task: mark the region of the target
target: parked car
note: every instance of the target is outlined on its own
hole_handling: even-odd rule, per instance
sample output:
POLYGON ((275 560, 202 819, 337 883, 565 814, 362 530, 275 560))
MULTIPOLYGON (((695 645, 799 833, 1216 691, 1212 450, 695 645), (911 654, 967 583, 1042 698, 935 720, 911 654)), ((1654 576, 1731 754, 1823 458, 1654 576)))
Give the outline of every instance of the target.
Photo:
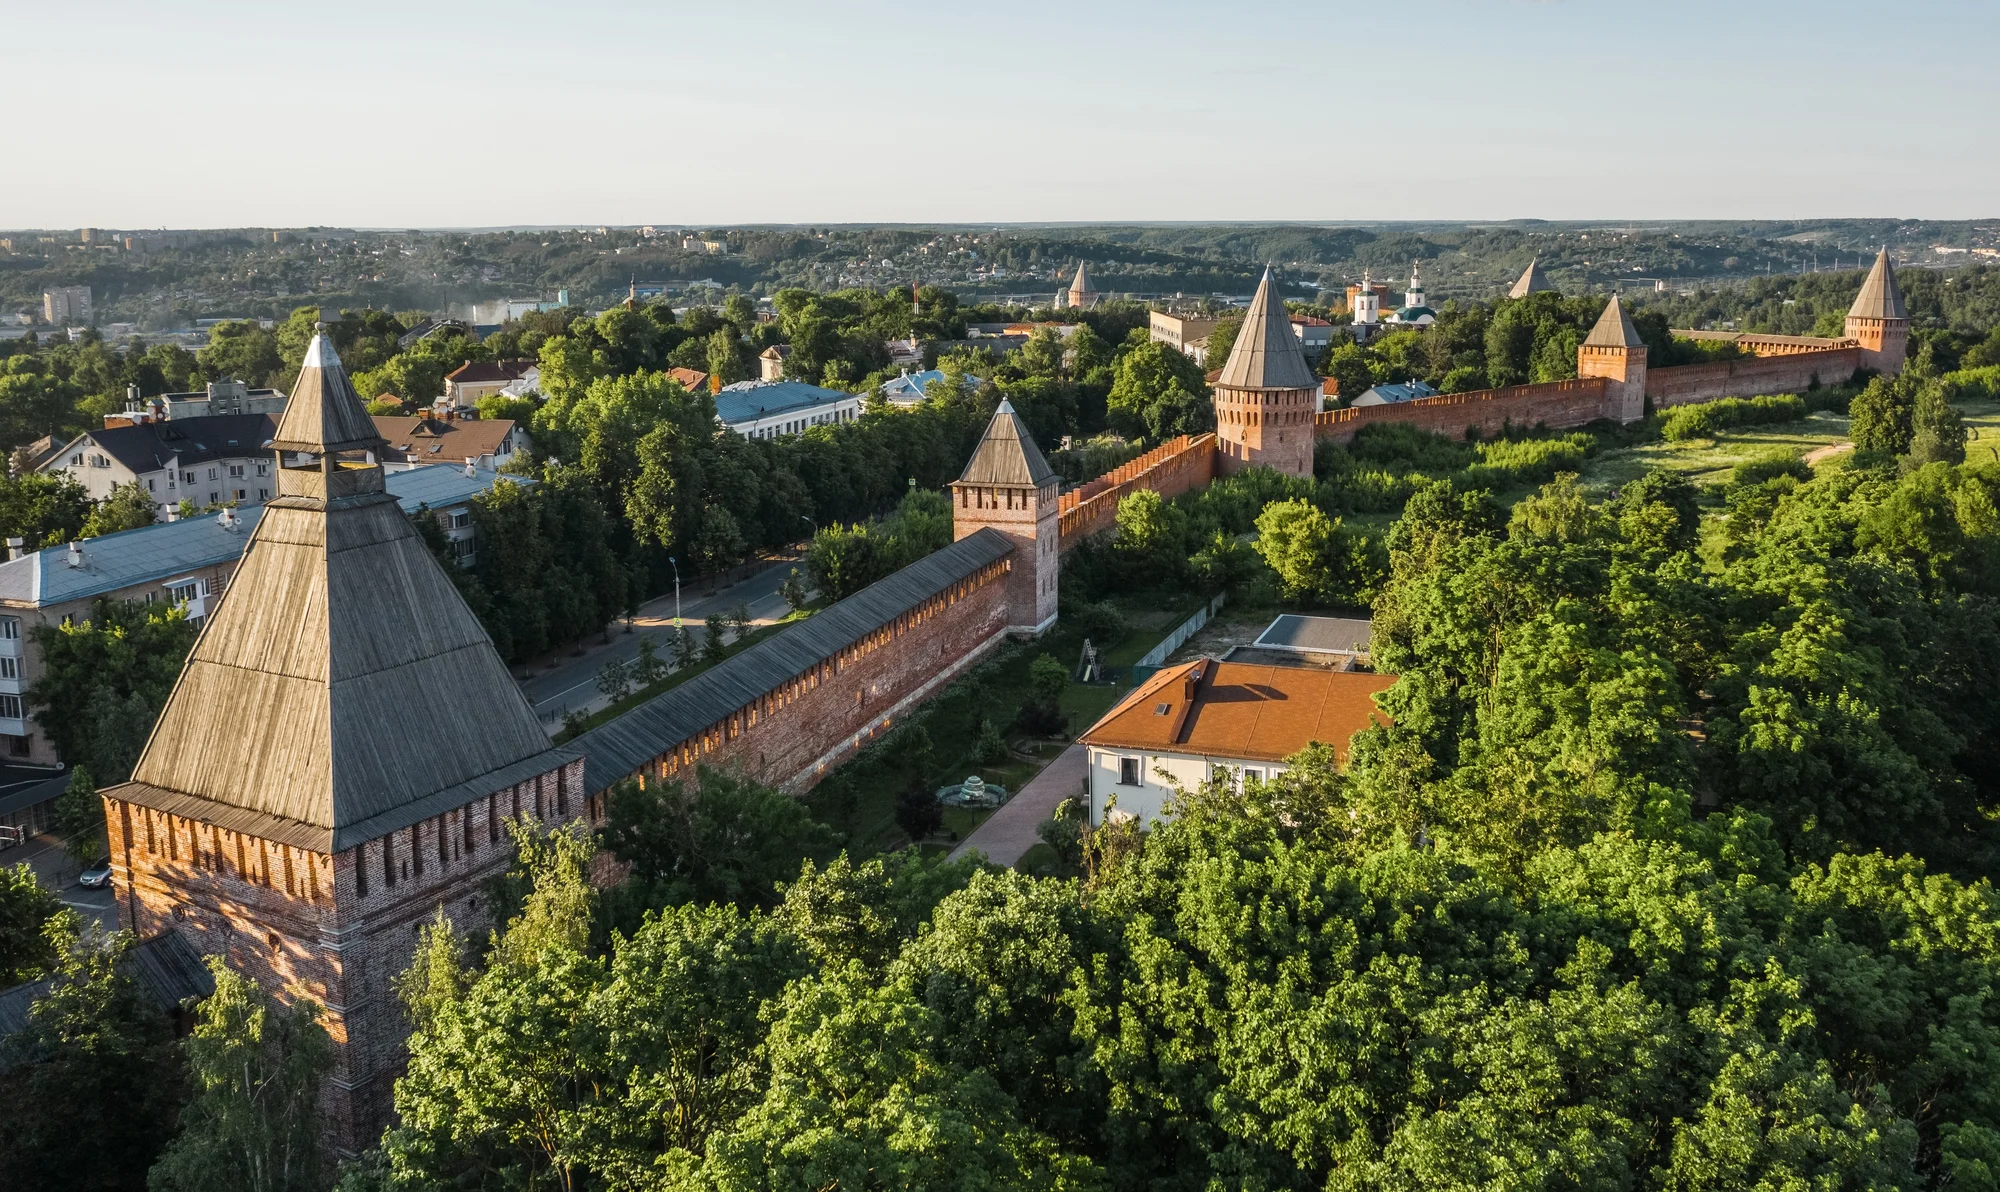
POLYGON ((111 883, 112 873, 111 859, 106 856, 83 871, 79 876, 79 884, 85 887, 95 889, 108 887, 111 883))

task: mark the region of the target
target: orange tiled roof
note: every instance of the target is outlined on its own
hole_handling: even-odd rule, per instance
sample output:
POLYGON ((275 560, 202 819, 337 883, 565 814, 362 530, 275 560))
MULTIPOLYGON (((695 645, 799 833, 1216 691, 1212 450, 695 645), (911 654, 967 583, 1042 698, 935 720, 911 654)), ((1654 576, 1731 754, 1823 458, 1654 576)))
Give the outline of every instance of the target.
POLYGON ((675 367, 667 370, 669 376, 692 394, 707 390, 709 374, 703 371, 685 367, 675 367))
POLYGON ((1316 741, 1332 745, 1344 763, 1351 737, 1374 721, 1390 723, 1371 698, 1397 681, 1394 675, 1240 663, 1203 659, 1159 671, 1078 738, 1085 744, 1261 760, 1280 760, 1316 741))

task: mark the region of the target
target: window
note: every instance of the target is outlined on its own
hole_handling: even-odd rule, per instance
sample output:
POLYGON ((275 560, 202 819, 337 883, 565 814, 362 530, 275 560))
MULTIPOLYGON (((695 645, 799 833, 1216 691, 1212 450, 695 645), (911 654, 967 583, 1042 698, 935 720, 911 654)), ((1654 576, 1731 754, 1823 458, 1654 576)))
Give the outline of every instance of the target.
POLYGON ((73 455, 70 462, 71 466, 82 466, 84 463, 84 457, 82 453, 73 455))
POLYGON ((19 659, 13 656, 0 656, 0 679, 19 679, 19 659))
POLYGON ((269 499, 269 491, 265 488, 259 488, 259 499, 260 501, 269 499))
POLYGON ((176 604, 184 604, 196 598, 199 594, 196 581, 192 580, 169 583, 167 587, 169 599, 176 604))
POLYGON ((196 473, 190 469, 182 473, 183 481, 188 484, 193 484, 197 481, 196 473))
POLYGON ((1120 757, 1119 762, 1119 777, 1118 784, 1128 786, 1141 786, 1140 759, 1135 757, 1120 757))
POLYGON ((19 720, 23 718, 22 702, 20 696, 11 694, 0 694, 0 719, 8 719, 19 720))
POLYGON ((1262 769, 1253 767, 1245 767, 1241 773, 1241 785, 1246 786, 1252 783, 1260 783, 1265 775, 1262 769))
POLYGON ((453 511, 450 516, 450 526, 454 529, 460 529, 467 528, 470 524, 469 512, 463 511, 453 511))
POLYGON ((259 462, 256 466, 256 475, 260 477, 268 476, 269 463, 265 462, 259 462))
POLYGON ((207 479, 212 481, 218 479, 218 468, 214 467, 207 468, 207 479))
POLYGON ((245 473, 245 469, 244 465, 229 465, 229 474, 231 479, 240 479, 244 477, 245 473))
POLYGON ((247 495, 246 490, 242 489, 234 489, 234 499, 238 501, 244 501, 247 495))
POLYGON ((32 740, 30 736, 24 735, 8 735, 8 752, 11 757, 26 757, 31 754, 32 746, 32 740))
POLYGON ((0 640, 16 640, 19 636, 19 619, 14 617, 0 617, 0 640))
POLYGON ((220 496, 219 492, 211 491, 208 496, 208 502, 212 505, 219 503, 220 496))
POLYGON ((157 483, 156 479, 149 477, 146 482, 148 492, 157 492, 157 483))
POLYGON ((454 540, 450 543, 454 558, 463 564, 469 564, 474 554, 474 541, 468 538, 454 540))

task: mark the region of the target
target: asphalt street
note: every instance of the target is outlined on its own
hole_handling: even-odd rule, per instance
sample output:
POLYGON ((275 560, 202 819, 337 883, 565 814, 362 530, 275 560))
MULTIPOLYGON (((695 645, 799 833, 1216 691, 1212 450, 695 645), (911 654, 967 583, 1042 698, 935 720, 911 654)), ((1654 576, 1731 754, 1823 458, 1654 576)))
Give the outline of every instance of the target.
MULTIPOLYGON (((599 672, 610 662, 636 659, 641 640, 653 639, 661 657, 670 659, 675 597, 670 593, 643 606, 634 622, 635 632, 625 633, 622 624, 613 627, 611 644, 590 649, 583 657, 566 659, 559 665, 522 681, 521 686, 538 713, 546 717, 584 706, 599 698, 596 682, 599 672)), ((682 617, 688 629, 699 640, 705 618, 710 614, 725 613, 741 604, 747 605, 753 624, 767 624, 787 614, 789 607, 777 592, 790 568, 803 566, 800 560, 782 560, 712 594, 697 595, 683 588, 681 601, 682 617)))

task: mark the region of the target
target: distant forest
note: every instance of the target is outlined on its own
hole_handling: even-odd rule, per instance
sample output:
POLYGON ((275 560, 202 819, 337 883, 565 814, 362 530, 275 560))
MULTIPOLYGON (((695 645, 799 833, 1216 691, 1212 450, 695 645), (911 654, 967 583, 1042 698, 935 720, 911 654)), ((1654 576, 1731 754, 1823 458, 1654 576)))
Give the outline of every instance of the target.
POLYGON ((1433 301, 1493 299, 1534 259, 1568 293, 1613 288, 1649 295, 1660 282, 1672 293, 1758 278, 1852 269, 1883 244, 1904 264, 1964 265, 1974 249, 2000 247, 2000 223, 1824 219, 1788 222, 1719 222, 1304 225, 913 227, 863 226, 714 229, 622 228, 480 232, 253 229, 132 234, 94 232, 0 233, 0 313, 39 312, 41 291, 57 285, 91 285, 98 323, 131 322, 146 330, 182 328, 203 317, 281 317, 308 300, 333 308, 437 311, 507 297, 549 300, 568 289, 573 306, 597 309, 623 298, 634 283, 681 295, 767 294, 790 285, 821 289, 939 284, 972 301, 1051 294, 1082 259, 1103 291, 1145 297, 1247 295, 1263 265, 1276 264, 1293 299, 1321 302, 1367 272, 1400 285, 1418 260, 1433 301))

